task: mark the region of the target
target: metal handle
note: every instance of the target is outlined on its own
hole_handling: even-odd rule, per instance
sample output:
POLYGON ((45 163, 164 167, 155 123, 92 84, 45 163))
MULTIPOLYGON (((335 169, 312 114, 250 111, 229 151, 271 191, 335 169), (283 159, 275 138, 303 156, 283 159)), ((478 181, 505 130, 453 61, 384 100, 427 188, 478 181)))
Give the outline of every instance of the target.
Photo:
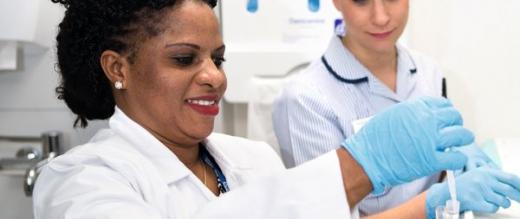
POLYGON ((46 132, 41 135, 43 155, 44 159, 35 165, 28 169, 27 169, 24 180, 24 191, 26 196, 31 197, 37 179, 40 173, 42 168, 53 159, 61 153, 62 144, 62 140, 63 134, 57 131, 49 131, 51 132, 46 132))
POLYGON ((61 143, 63 134, 61 132, 55 131, 48 131, 50 132, 46 132, 42 133, 41 137, 42 143, 42 149, 43 155, 44 157, 55 156, 61 153, 61 143))
POLYGON ((42 167, 43 167, 50 161, 55 157, 49 157, 39 162, 35 165, 27 170, 25 174, 23 188, 24 186, 24 192, 27 197, 31 197, 37 179, 41 171, 42 167))
POLYGON ((34 165, 34 164, 42 159, 42 157, 41 152, 33 147, 29 146, 19 149, 16 153, 16 157, 12 158, 4 158, 0 159, 0 170, 5 169, 14 168, 14 169, 22 167, 26 168, 26 167, 34 165))

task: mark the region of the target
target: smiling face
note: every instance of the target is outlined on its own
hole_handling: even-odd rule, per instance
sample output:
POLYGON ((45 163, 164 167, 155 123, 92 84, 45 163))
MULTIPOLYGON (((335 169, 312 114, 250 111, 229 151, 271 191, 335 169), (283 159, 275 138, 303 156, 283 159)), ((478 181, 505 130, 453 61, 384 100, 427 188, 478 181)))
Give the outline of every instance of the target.
POLYGON ((124 89, 115 91, 116 103, 129 117, 145 128, 166 145, 177 147, 188 147, 195 146, 212 132, 215 118, 219 111, 219 103, 226 89, 226 77, 221 67, 225 50, 219 28, 218 21, 211 8, 202 2, 192 1, 185 1, 172 8, 168 8, 161 20, 164 29, 159 34, 138 43, 137 50, 130 60, 126 59, 125 65, 129 68, 122 67, 122 72, 128 72, 124 77, 124 89))
POLYGON ((395 50, 395 45, 398 39, 401 35, 407 23, 409 7, 409 0, 334 0, 335 7, 342 13, 345 23, 347 31, 344 41, 346 44, 359 49, 360 48, 373 52, 390 52, 395 50))

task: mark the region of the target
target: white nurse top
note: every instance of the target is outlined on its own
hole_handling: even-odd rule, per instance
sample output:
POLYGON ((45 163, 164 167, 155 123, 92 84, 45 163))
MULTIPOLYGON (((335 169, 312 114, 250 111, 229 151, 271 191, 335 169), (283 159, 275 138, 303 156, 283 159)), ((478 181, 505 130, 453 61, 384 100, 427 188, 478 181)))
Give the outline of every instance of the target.
POLYGON ((230 191, 216 197, 174 154, 148 132, 116 108, 115 113, 109 120, 110 128, 98 132, 89 143, 76 147, 50 162, 43 170, 37 181, 33 196, 35 218, 40 219, 66 218, 71 219, 114 218, 159 219, 210 218, 337 218, 357 218, 357 210, 351 215, 344 191, 338 158, 335 152, 331 152, 308 164, 292 170, 285 170, 277 154, 265 143, 219 134, 210 135, 203 143, 223 172, 227 180, 230 191))
MULTIPOLYGON (((280 97, 276 99, 273 108, 273 125, 280 147, 282 158, 287 167, 296 166, 338 148, 342 141, 354 134, 352 122, 372 116, 392 105, 408 99, 423 96, 429 96, 440 97, 442 93, 442 81, 443 75, 437 65, 423 56, 398 46, 396 93, 390 89, 365 68, 343 44, 340 37, 334 36, 331 40, 327 49, 321 59, 314 61, 308 68, 292 78, 285 86, 280 97)), ((372 196, 367 197, 359 206, 362 215, 377 213, 402 203, 425 190, 439 179, 437 175, 420 179, 410 183, 388 189, 383 194, 376 197, 372 196)))

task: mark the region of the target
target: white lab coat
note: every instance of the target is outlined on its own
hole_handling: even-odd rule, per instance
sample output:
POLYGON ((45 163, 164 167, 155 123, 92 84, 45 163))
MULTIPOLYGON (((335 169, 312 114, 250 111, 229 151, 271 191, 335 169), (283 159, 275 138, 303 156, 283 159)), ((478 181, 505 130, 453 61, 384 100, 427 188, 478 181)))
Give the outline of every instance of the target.
POLYGON ((213 134, 204 142, 207 148, 225 174, 231 191, 218 197, 211 193, 195 175, 179 161, 177 157, 149 133, 117 109, 110 121, 110 129, 99 131, 88 144, 76 147, 65 154, 55 159, 45 167, 37 181, 34 193, 34 210, 35 218, 65 218, 69 219, 86 218, 147 218, 151 219, 207 218, 357 218, 357 210, 351 215, 344 191, 337 155, 333 152, 294 169, 284 170, 282 163, 273 150, 265 143, 219 134, 213 134))

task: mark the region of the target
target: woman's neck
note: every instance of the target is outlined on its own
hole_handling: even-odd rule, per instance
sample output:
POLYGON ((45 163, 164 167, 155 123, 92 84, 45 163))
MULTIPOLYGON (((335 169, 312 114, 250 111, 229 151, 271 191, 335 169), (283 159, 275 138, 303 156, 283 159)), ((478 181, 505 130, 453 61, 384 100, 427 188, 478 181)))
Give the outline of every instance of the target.
POLYGON ((200 153, 200 145, 188 147, 181 147, 169 145, 166 146, 176 155, 178 159, 190 169, 191 169, 196 165, 201 162, 200 153))
POLYGON ((144 128, 164 145, 173 153, 177 156, 180 161, 188 167, 191 167, 195 164, 200 161, 199 155, 199 151, 200 147, 196 139, 192 139, 184 140, 184 142, 196 142, 191 144, 183 143, 178 143, 182 141, 173 141, 171 137, 170 138, 166 137, 157 131, 147 125, 147 118, 142 115, 146 115, 146 113, 143 113, 141 108, 134 107, 125 100, 128 100, 119 95, 116 95, 116 100, 118 108, 122 110, 126 116, 144 128))
POLYGON ((190 169, 198 163, 200 162, 200 144, 188 145, 182 145, 174 142, 162 136, 157 133, 151 133, 162 143, 173 153, 174 153, 179 160, 186 166, 190 169))
POLYGON ((374 76, 380 80, 393 91, 396 92, 397 68, 397 50, 394 46, 392 50, 382 52, 367 49, 358 44, 350 42, 345 36, 342 41, 344 46, 354 55, 357 60, 371 72, 374 76))

